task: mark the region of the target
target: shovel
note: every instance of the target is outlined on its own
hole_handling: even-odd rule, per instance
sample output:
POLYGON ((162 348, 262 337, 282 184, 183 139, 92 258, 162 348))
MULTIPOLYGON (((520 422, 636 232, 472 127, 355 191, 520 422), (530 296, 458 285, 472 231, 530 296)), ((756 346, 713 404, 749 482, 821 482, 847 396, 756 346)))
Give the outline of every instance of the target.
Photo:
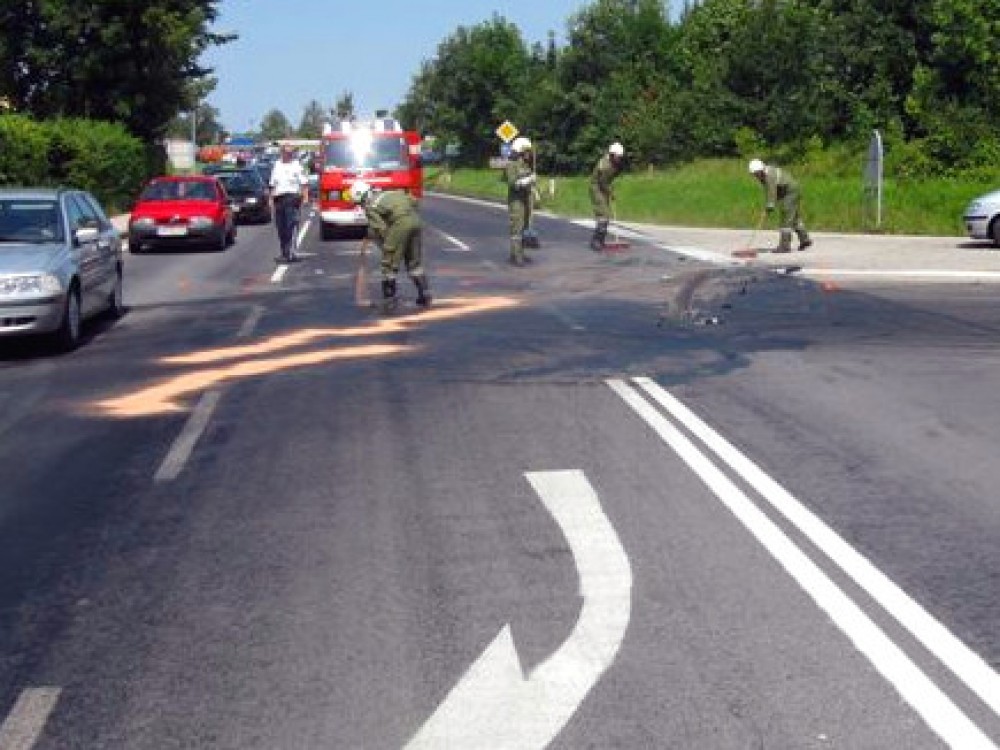
POLYGON ((366 252, 370 240, 366 237, 362 242, 358 265, 355 277, 355 282, 354 289, 356 305, 360 307, 371 307, 372 303, 369 292, 367 274, 366 252))

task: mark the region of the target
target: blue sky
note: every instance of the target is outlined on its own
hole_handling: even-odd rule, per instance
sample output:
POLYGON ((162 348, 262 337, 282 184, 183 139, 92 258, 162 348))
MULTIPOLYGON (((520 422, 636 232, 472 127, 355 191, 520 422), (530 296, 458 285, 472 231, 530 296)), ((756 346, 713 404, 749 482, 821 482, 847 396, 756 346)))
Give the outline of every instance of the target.
POLYGON ((500 3, 483 0, 376 0, 369 2, 345 2, 341 0, 222 0, 215 30, 239 33, 239 40, 207 52, 202 62, 213 68, 220 82, 208 101, 219 110, 224 126, 236 132, 258 127, 261 117, 272 108, 278 108, 297 126, 306 104, 314 98, 329 108, 344 91, 352 91, 358 114, 373 114, 376 109, 395 107, 404 97, 422 61, 433 58, 440 43, 461 25, 471 26, 491 18, 495 12, 518 26, 527 43, 545 42, 551 29, 563 42, 568 18, 591 3, 587 0, 510 0, 500 3))

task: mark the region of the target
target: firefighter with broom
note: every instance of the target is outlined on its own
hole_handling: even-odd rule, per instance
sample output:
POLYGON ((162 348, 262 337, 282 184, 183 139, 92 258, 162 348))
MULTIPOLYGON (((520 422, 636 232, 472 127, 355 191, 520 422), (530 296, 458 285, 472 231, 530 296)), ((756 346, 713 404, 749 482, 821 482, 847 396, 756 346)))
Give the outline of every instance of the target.
POLYGON ((414 200, 405 192, 396 190, 382 191, 373 189, 370 184, 359 180, 351 186, 351 199, 364 209, 368 223, 368 234, 364 242, 373 241, 381 247, 381 268, 382 312, 391 313, 398 307, 397 286, 397 276, 403 263, 417 290, 416 304, 424 308, 429 307, 432 299, 422 257, 422 223, 414 200))
POLYGON ((598 253, 606 248, 608 228, 612 215, 613 192, 612 183, 623 172, 624 148, 621 143, 616 142, 610 145, 606 153, 599 159, 592 172, 590 182, 590 194, 595 220, 595 230, 589 246, 598 253))
POLYGON ((800 215, 800 190, 797 182, 787 170, 774 166, 769 166, 759 159, 752 159, 749 164, 749 171, 764 187, 766 195, 765 212, 769 214, 775 210, 776 205, 780 203, 779 224, 779 243, 774 253, 787 253, 791 251, 791 243, 793 231, 797 236, 799 241, 798 250, 805 250, 813 244, 800 215))

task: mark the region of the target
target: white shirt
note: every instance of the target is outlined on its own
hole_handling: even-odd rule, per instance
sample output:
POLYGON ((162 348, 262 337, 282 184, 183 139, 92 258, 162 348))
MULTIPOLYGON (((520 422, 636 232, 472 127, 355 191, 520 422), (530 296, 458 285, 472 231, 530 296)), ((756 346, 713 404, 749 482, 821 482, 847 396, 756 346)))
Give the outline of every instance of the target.
POLYGON ((288 162, 278 161, 273 166, 270 179, 270 185, 275 196, 289 194, 298 195, 302 193, 302 188, 308 185, 308 178, 301 163, 294 159, 288 162))

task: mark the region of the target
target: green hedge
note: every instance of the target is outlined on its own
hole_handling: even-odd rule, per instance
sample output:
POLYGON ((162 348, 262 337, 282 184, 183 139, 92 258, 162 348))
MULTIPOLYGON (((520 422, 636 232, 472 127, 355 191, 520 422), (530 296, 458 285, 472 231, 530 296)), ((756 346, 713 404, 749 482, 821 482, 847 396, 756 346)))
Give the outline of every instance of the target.
POLYGON ((0 115, 0 186, 16 186, 75 187, 92 192, 110 212, 127 210, 145 179, 158 171, 158 153, 130 134, 119 124, 79 119, 62 119, 36 121, 22 115, 0 115))

